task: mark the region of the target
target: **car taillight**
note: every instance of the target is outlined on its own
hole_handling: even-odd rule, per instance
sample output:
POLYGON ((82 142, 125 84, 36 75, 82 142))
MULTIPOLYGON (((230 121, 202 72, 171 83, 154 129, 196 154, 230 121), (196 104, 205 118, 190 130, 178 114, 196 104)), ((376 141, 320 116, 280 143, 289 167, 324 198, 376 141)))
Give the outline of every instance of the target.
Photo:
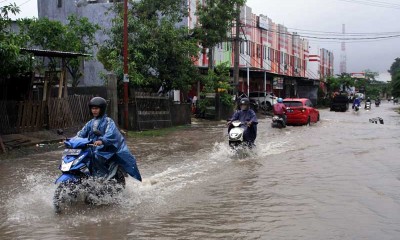
POLYGON ((307 109, 303 108, 298 109, 303 113, 306 111, 306 110, 307 109))

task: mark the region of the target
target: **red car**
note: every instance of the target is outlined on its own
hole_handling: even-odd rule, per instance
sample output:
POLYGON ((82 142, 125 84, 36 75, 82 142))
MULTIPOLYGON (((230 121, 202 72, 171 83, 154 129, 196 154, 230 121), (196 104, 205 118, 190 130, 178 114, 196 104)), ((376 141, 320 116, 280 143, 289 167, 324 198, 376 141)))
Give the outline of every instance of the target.
POLYGON ((316 122, 320 120, 320 116, 318 110, 314 108, 312 103, 309 99, 305 98, 287 98, 283 100, 283 105, 284 103, 287 108, 287 124, 300 125, 308 124, 308 125, 312 122, 316 122))

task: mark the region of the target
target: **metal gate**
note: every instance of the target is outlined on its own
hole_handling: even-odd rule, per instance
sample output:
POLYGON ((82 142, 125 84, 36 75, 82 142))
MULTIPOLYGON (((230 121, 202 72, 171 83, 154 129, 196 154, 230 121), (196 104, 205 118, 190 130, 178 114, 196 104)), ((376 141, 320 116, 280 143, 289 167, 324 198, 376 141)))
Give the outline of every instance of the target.
POLYGON ((170 102, 168 96, 160 96, 156 94, 149 93, 143 92, 135 92, 134 95, 136 110, 137 127, 141 130, 158 129, 172 126, 170 107, 170 102))

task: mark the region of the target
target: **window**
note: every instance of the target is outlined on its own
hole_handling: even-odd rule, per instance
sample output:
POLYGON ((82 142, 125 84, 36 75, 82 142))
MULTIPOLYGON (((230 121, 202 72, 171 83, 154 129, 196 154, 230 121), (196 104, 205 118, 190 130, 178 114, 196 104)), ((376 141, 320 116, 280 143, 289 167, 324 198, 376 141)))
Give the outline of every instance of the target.
POLYGON ((267 58, 267 47, 265 46, 263 46, 263 59, 266 60, 267 58))
POLYGON ((268 48, 268 60, 274 61, 273 60, 273 49, 272 48, 268 48))
POLYGON ((283 102, 286 107, 302 107, 303 105, 304 104, 300 101, 285 101, 283 102))
POLYGON ((58 0, 57 3, 57 7, 60 8, 62 7, 62 0, 58 0))
POLYGON ((245 53, 244 48, 244 43, 242 42, 240 42, 240 54, 244 54, 245 53))

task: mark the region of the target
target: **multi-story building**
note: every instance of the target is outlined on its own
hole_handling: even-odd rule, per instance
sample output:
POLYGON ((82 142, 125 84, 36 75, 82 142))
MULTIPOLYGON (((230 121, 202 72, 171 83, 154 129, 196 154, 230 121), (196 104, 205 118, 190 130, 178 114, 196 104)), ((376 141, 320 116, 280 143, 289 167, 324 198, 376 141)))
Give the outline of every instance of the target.
MULTIPOLYGON (((277 95, 283 97, 289 97, 298 96, 303 97, 316 98, 319 81, 325 81, 326 77, 333 74, 333 53, 325 49, 316 48, 316 52, 310 55, 310 51, 311 47, 307 39, 303 38, 295 32, 291 33, 284 25, 274 23, 271 19, 264 15, 258 16, 252 13, 252 9, 245 5, 241 10, 241 24, 240 63, 239 65, 241 72, 239 79, 239 87, 242 92, 261 91, 273 91, 277 95), (277 79, 284 84, 275 84, 277 79)), ((232 42, 226 42, 217 45, 215 49, 215 64, 223 62, 228 62, 233 68, 234 56, 232 42)), ((208 64, 207 56, 202 54, 200 63, 204 66, 208 64)), ((235 30, 232 28, 231 37, 234 37, 235 30)))

